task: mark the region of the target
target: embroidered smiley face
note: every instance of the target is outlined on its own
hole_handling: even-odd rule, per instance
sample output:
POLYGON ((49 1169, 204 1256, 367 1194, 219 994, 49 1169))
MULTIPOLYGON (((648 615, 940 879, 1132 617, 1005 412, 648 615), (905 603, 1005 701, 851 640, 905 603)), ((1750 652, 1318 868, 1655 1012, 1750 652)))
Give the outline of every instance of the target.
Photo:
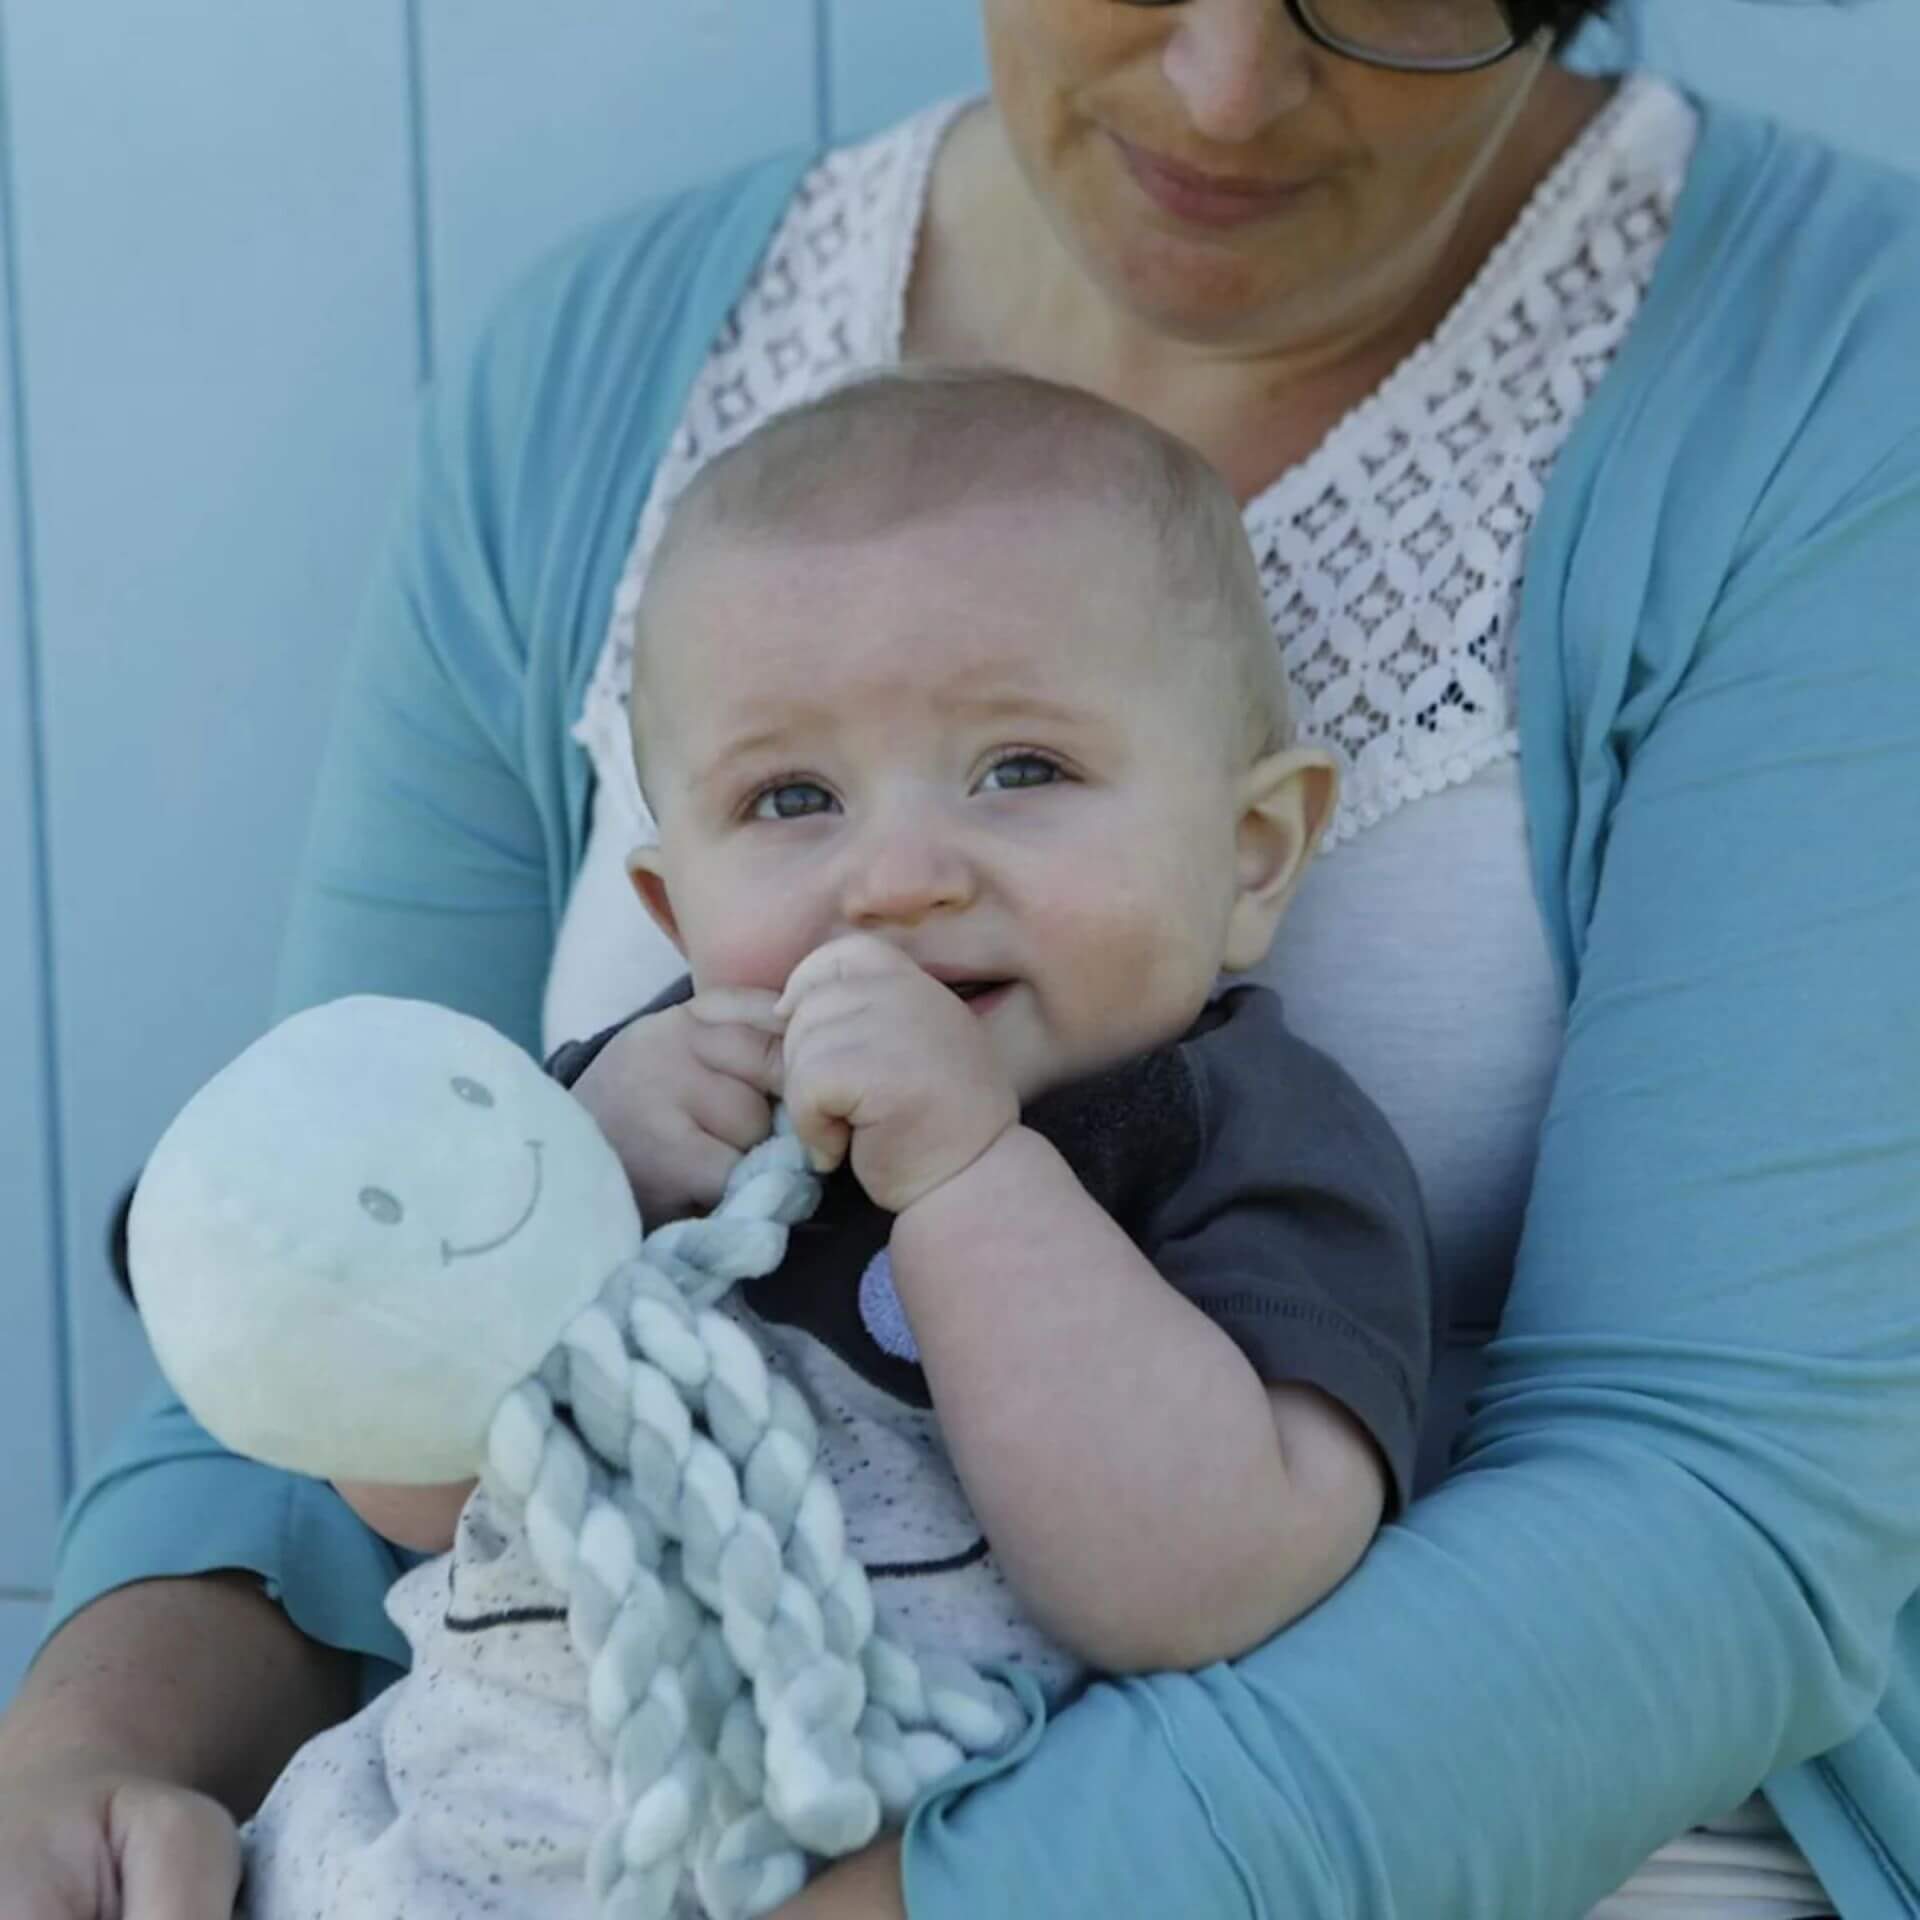
POLYGON ((327 1478, 422 1482, 463 1478, 478 1464, 490 1415, 510 1386, 536 1372, 567 1323, 640 1244, 640 1224, 623 1169, 584 1109, 505 1038, 476 1020, 422 1003, 362 996, 299 1014, 255 1044, 189 1103, 152 1157, 135 1199, 128 1237, 136 1293, 161 1365, 195 1415, 231 1448, 327 1478))
MULTIPOLYGON (((542 1141, 530 1138, 524 1143, 531 1157, 531 1188, 524 1209, 505 1231, 472 1245, 458 1246, 443 1236, 440 1243, 442 1264, 495 1252, 527 1227, 539 1203, 543 1184, 542 1141)), ((358 1198, 361 1209, 372 1221, 383 1226, 399 1226, 407 1217, 406 1203, 385 1187, 371 1184, 361 1187, 358 1198)), ((497 1105, 494 1095, 482 1082, 466 1074, 455 1074, 447 1083, 454 1097, 474 1108, 491 1109, 497 1105)))

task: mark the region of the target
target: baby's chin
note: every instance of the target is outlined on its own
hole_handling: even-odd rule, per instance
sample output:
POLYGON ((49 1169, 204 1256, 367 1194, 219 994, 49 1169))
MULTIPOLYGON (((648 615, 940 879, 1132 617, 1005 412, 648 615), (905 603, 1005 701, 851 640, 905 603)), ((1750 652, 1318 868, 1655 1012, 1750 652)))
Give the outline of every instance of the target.
POLYGON ((1184 1007, 1121 1042, 1103 1047, 1084 1047, 1064 1056, 1016 1059, 1008 1062, 1009 1074, 1023 1113, 1032 1102, 1120 1065, 1177 1044, 1188 1033, 1206 1004, 1204 997, 1190 1012, 1184 1007))

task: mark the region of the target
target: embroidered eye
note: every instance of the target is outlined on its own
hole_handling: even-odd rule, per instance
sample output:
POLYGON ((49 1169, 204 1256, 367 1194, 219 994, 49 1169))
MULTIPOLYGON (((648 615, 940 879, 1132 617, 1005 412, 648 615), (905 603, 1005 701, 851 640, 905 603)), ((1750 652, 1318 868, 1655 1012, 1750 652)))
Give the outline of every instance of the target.
POLYGON ((491 1108, 496 1103, 490 1092, 478 1082, 466 1077, 455 1077, 451 1082, 452 1089, 461 1100, 476 1107, 491 1108))
POLYGON ((363 1210, 377 1223, 384 1225, 397 1224, 404 1216, 404 1210, 400 1202, 391 1194, 380 1188, 370 1186, 362 1189, 358 1197, 363 1210))

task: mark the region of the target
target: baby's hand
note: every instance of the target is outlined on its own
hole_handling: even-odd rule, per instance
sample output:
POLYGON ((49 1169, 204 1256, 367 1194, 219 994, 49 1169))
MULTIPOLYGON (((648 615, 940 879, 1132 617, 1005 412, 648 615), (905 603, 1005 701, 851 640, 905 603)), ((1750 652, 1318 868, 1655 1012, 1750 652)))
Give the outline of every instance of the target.
POLYGON ((850 1157, 854 1173, 874 1204, 897 1214, 976 1160, 1019 1118, 1018 1096, 981 1023, 968 1004, 888 943, 870 935, 849 935, 819 947, 794 968, 775 1011, 786 1016, 784 1095, 797 1134, 822 1172, 850 1157))
POLYGON ((780 1023, 773 1017, 774 995, 766 990, 714 989, 631 1023, 604 1047, 573 1088, 624 1163, 648 1231, 672 1219, 706 1211, 719 1201, 733 1166, 771 1131, 771 1099, 779 1093, 781 1060, 780 1023))

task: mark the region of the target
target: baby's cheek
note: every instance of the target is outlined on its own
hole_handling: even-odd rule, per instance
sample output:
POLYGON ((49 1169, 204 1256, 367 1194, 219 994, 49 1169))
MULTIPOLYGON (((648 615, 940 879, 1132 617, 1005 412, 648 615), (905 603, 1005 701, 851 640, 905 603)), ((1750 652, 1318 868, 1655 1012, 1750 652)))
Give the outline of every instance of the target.
POLYGON ((1209 928, 1195 924, 1196 903, 1187 900, 1176 883, 1091 904, 1075 919, 1070 942, 1079 962, 1074 968, 1073 1017, 1089 1043, 1129 1051, 1162 1044, 1196 1015, 1217 973, 1217 938, 1209 928))
POLYGON ((696 986, 703 989, 723 986, 781 991, 790 973, 813 947, 806 931, 780 912, 777 902, 769 901, 764 912, 708 929, 689 932, 687 951, 696 986))

